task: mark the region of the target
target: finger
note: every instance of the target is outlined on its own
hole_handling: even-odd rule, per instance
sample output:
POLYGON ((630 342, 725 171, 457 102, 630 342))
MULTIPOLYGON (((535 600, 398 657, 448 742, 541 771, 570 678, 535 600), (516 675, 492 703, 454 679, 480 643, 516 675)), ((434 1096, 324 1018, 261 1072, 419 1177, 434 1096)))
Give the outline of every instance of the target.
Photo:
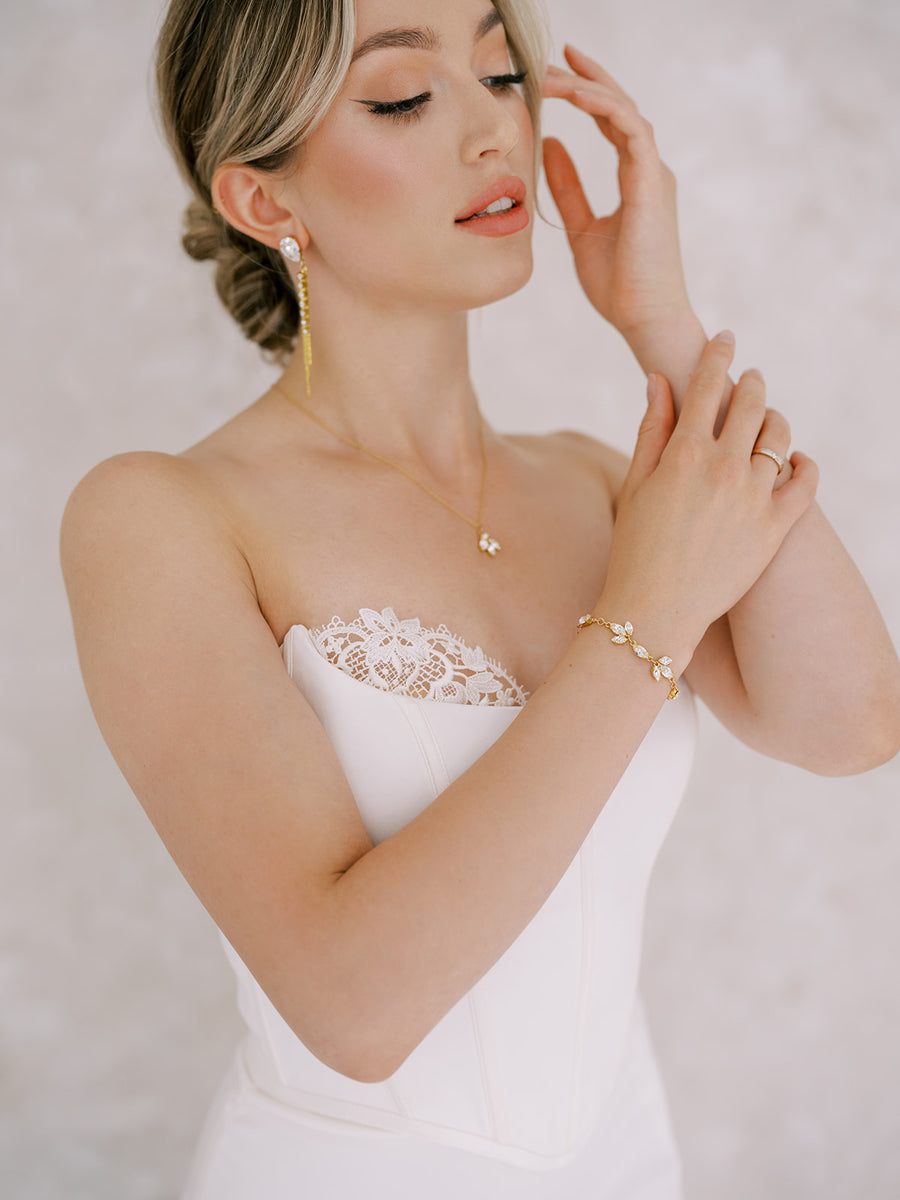
POLYGON ((647 394, 648 406, 638 432, 634 453, 624 484, 624 490, 632 491, 655 471, 675 426, 675 413, 672 395, 668 382, 663 376, 652 374, 648 378, 647 394))
POLYGON ((807 510, 815 497, 819 479, 819 470, 816 462, 803 453, 796 452, 790 456, 790 462, 793 472, 791 478, 773 495, 773 502, 786 533, 807 510))
POLYGON ((569 71, 548 63, 543 85, 551 89, 566 89, 570 91, 578 89, 601 88, 621 102, 637 112, 637 106, 630 96, 617 84, 615 80, 595 64, 596 70, 589 74, 569 71))
POLYGON ((606 85, 619 93, 624 99, 633 104, 631 98, 612 76, 597 62, 575 46, 567 43, 564 48, 564 53, 567 61, 574 71, 578 74, 606 85))
POLYGON ((576 168, 564 146, 556 138, 545 138, 543 144, 544 167, 548 185, 567 232, 578 233, 587 229, 595 218, 588 202, 576 168))
POLYGON ((791 436, 790 426, 786 418, 774 409, 766 409, 763 423, 755 440, 751 456, 754 471, 758 473, 775 487, 783 486, 792 473, 792 468, 787 460, 791 436), (781 469, 775 460, 762 450, 770 450, 785 460, 781 469))
POLYGON ((728 410, 718 439, 723 448, 744 457, 749 457, 762 429, 766 414, 766 389, 764 380, 759 370, 751 369, 743 373, 733 389, 728 410))
POLYGON ((560 98, 592 116, 603 134, 620 150, 627 149, 636 154, 642 146, 655 148, 652 128, 627 98, 600 84, 561 73, 548 76, 544 81, 543 95, 548 98, 560 98))
POLYGON ((728 369, 733 359, 735 350, 734 334, 729 331, 723 331, 707 343, 688 386, 675 433, 709 436, 713 433, 727 378, 728 369))
POLYGON ((789 450, 791 437, 791 429, 789 423, 783 414, 772 408, 766 408, 764 419, 754 447, 763 446, 773 450, 786 459, 789 450))
POLYGON ((604 135, 620 150, 626 150, 636 155, 642 150, 655 152, 655 141, 651 125, 627 102, 595 85, 578 87, 569 98, 571 103, 594 118, 604 135))

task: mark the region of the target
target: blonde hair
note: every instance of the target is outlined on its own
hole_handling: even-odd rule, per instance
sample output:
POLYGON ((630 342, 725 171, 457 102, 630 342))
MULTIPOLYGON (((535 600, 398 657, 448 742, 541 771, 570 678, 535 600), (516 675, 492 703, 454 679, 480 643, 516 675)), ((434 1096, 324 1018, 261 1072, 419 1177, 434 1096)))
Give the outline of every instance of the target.
MULTIPOLYGON (((235 230, 213 210, 210 188, 216 168, 228 161, 274 172, 284 169, 334 101, 350 65, 356 29, 354 0, 171 0, 158 40, 156 62, 157 95, 164 129, 172 152, 195 197, 186 210, 183 246, 191 258, 214 261, 216 292, 244 333, 276 361, 284 362, 296 345, 299 311, 295 288, 280 253, 235 230)), ((538 146, 541 87, 546 61, 546 28, 537 0, 491 0, 504 23, 515 69, 529 72, 523 87, 538 146)))

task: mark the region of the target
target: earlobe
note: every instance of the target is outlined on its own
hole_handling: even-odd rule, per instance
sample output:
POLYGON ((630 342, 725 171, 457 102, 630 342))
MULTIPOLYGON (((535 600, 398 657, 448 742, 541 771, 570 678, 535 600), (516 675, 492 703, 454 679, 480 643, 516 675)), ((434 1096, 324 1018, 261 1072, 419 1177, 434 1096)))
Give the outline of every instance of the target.
POLYGON ((293 212, 282 203, 279 197, 279 181, 274 176, 243 164, 225 163, 216 170, 211 187, 213 205, 223 218, 236 229, 255 240, 276 250, 282 238, 289 235, 295 237, 303 249, 309 243, 309 234, 305 227, 293 212))

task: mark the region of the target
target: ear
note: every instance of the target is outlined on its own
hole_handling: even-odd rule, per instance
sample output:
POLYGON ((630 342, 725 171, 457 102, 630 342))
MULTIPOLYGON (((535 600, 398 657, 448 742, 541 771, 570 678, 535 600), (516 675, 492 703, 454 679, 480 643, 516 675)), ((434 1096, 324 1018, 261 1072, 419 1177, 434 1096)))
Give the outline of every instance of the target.
POLYGON ((306 227, 285 202, 283 183, 271 173, 260 171, 245 164, 227 163, 217 168, 213 178, 211 190, 213 203, 223 218, 237 230, 276 250, 282 237, 293 236, 299 241, 302 249, 306 249, 310 239, 306 227))

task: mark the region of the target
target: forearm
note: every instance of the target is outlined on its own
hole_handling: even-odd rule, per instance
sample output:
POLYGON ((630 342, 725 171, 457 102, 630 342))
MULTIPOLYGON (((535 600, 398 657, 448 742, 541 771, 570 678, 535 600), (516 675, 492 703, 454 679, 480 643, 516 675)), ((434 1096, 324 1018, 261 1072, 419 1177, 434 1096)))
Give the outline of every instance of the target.
MULTIPOLYGON (((623 330, 622 334, 645 374, 657 374, 666 378, 672 391, 676 412, 680 411, 689 382, 708 340, 702 324, 691 310, 675 313, 670 318, 651 327, 644 326, 631 330, 623 330)), ((729 381, 724 389, 719 417, 719 425, 723 421, 733 387, 729 381)))
POLYGON ((900 664, 877 607, 861 575, 819 507, 814 503, 790 532, 767 569, 727 616, 749 710, 758 716, 760 738, 767 753, 826 774, 851 774, 877 765, 896 753, 900 736, 900 664))
MULTIPOLYGON (((768 754, 825 773, 849 773, 870 768, 897 752, 900 723, 900 665, 878 609, 862 577, 818 506, 814 503, 789 533, 775 557, 748 592, 726 615, 731 647, 722 645, 718 631, 699 648, 693 669, 717 710, 747 742, 768 754), (733 652, 737 680, 728 688, 721 662, 710 662, 712 655, 722 657, 726 648, 733 652)), ((643 369, 668 378, 678 408, 707 338, 694 314, 684 313, 655 328, 624 334, 643 369)), ((719 426, 727 410, 732 389, 730 383, 723 394, 719 426)), ((774 484, 776 492, 790 476, 790 465, 774 484)))

